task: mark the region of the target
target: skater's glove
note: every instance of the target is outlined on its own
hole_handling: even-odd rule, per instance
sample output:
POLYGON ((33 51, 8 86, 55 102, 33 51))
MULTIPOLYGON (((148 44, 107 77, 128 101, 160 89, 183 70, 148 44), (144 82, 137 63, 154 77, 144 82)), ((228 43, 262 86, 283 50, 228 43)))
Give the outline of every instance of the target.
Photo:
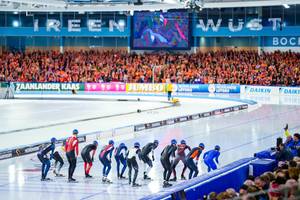
POLYGON ((152 160, 155 161, 154 155, 152 155, 152 160))
POLYGON ((92 157, 92 162, 94 162, 94 157, 92 157))

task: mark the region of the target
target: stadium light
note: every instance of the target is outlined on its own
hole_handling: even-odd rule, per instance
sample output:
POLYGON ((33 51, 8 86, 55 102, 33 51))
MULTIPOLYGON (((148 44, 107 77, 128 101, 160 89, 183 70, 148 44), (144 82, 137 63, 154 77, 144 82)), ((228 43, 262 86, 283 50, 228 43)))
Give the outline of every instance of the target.
POLYGON ((289 8, 291 7, 287 4, 282 4, 284 8, 288 9, 289 8))
POLYGON ((15 27, 19 27, 20 23, 19 25, 19 21, 15 20, 12 22, 12 26, 15 27))

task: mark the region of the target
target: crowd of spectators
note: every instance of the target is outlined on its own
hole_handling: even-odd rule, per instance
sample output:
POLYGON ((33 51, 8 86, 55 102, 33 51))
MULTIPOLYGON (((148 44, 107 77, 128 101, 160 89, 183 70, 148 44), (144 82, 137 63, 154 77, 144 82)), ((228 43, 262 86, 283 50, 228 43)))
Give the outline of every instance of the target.
POLYGON ((288 124, 284 129, 285 131, 286 139, 283 143, 281 138, 277 138, 277 144, 275 157, 278 162, 278 166, 274 172, 267 172, 257 177, 249 176, 248 178, 240 188, 239 191, 236 191, 232 188, 230 188, 225 191, 218 194, 216 192, 212 192, 204 199, 211 200, 240 199, 243 200, 279 200, 283 199, 290 200, 295 200, 300 199, 300 137, 299 133, 296 133, 292 136, 288 130, 288 124))
POLYGON ((99 51, 91 50, 89 51, 68 51, 61 53, 54 51, 37 51, 24 53, 16 52, 3 52, 0 56, 0 81, 38 82, 132 82, 145 83, 152 82, 152 70, 155 69, 155 82, 165 82, 168 78, 174 83, 220 83, 226 84, 231 83, 257 85, 282 85, 291 86, 300 85, 300 53, 288 52, 283 52, 263 53, 260 55, 254 51, 221 51, 191 54, 151 53, 136 54, 118 51, 99 51))
POLYGON ((277 200, 281 199, 292 200, 300 199, 299 177, 300 171, 300 158, 295 158, 295 159, 283 164, 283 163, 273 172, 267 172, 257 177, 249 176, 248 178, 240 188, 239 191, 236 191, 232 188, 230 188, 225 191, 218 194, 216 192, 212 192, 204 199, 211 200, 239 199, 244 200, 277 200))

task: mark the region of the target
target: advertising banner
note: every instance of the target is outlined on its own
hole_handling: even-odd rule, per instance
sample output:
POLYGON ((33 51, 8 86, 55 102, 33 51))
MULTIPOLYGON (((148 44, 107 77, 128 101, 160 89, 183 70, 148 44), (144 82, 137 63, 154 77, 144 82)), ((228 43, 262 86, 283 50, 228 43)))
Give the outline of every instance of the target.
POLYGON ((241 93, 244 94, 256 94, 256 95, 260 94, 279 95, 279 87, 262 86, 254 86, 244 85, 242 86, 241 87, 241 93))
POLYGON ((214 115, 218 115, 231 112, 247 109, 248 109, 248 105, 246 104, 242 104, 244 105, 241 105, 230 107, 219 109, 212 111, 201 113, 190 115, 178 117, 166 120, 158 121, 150 123, 139 124, 134 126, 134 131, 136 132, 148 129, 150 129, 167 125, 184 122, 187 121, 202 118, 209 117, 214 115))
POLYGON ((126 91, 129 92, 137 92, 154 93, 161 93, 166 91, 166 89, 165 84, 154 84, 146 83, 148 84, 136 83, 130 83, 126 84, 126 91))
POLYGON ((17 92, 24 91, 72 91, 70 90, 83 91, 84 89, 84 84, 82 83, 31 83, 19 82, 15 82, 17 83, 13 83, 15 91, 17 92))
POLYGON ((4 82, 0 82, 0 88, 7 88, 8 87, 8 83, 4 82))
POLYGON ((126 90, 126 84, 124 83, 85 83, 85 91, 98 92, 98 91, 103 92, 125 92, 126 90))
POLYGON ((245 85, 241 86, 241 94, 248 95, 259 95, 257 94, 266 95, 277 95, 284 96, 289 95, 296 96, 300 96, 300 87, 283 87, 259 86, 252 86, 245 85))
POLYGON ((300 87, 279 87, 279 91, 280 95, 296 95, 300 96, 300 87))
POLYGON ((177 84, 177 91, 175 92, 191 92, 200 90, 201 86, 202 85, 196 84, 177 84))
MULTIPOLYGON (((41 150, 41 148, 46 146, 50 144, 51 143, 41 143, 39 144, 35 144, 10 150, 0 151, 0 160, 2 160, 14 157, 21 156, 37 152, 41 150)), ((77 136, 79 143, 87 142, 86 141, 86 136, 77 136)), ((65 137, 65 139, 61 139, 56 142, 56 145, 63 145, 63 144, 66 139, 65 137)))
POLYGON ((267 47, 300 47, 300 37, 299 35, 297 36, 281 36, 267 37, 263 37, 263 45, 267 47))
POLYGON ((240 93, 240 85, 234 84, 194 84, 177 84, 177 92, 191 92, 216 93, 240 93))

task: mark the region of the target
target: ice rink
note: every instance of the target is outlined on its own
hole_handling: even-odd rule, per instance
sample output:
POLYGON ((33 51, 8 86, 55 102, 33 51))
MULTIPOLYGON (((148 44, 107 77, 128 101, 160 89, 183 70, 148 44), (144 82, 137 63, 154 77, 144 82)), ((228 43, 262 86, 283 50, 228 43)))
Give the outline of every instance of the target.
MULTIPOLYGON (((130 146, 136 141, 140 142, 142 146, 155 139, 159 140, 160 144, 155 154, 156 160, 150 175, 154 181, 143 181, 140 176, 138 182, 144 186, 137 188, 133 188, 128 185, 126 180, 117 180, 115 163, 114 158, 112 170, 109 177, 114 183, 109 185, 101 183, 102 166, 96 158, 91 173, 95 178, 88 180, 84 178, 83 164, 80 157, 74 177, 80 182, 76 183, 68 183, 66 178, 54 178, 51 170, 48 176, 54 180, 52 182, 40 182, 40 164, 35 154, 0 161, 0 199, 41 199, 45 200, 52 199, 65 199, 138 199, 142 197, 162 190, 162 168, 159 160, 159 156, 164 146, 168 144, 170 140, 174 138, 178 140, 185 139, 190 146, 195 147, 201 142, 205 143, 207 151, 217 144, 221 146, 220 166, 222 166, 244 157, 252 156, 254 153, 274 145, 278 136, 283 136, 282 128, 288 121, 291 132, 300 130, 300 107, 296 105, 283 105, 279 103, 269 105, 265 104, 252 106, 247 110, 166 126, 138 132, 134 134, 126 135, 121 138, 115 137, 115 143, 119 144, 120 140, 130 146)), ((175 107, 166 102, 160 97, 141 97, 141 101, 118 101, 105 99, 92 101, 76 100, 69 101, 61 100, 18 100, 0 101, 0 150, 20 145, 35 143, 48 140, 52 136, 59 138, 67 137, 73 128, 77 128, 83 133, 107 130, 139 123, 196 113, 203 112, 219 108, 243 104, 241 101, 206 98, 180 98, 181 105, 175 107), (136 113, 136 109, 141 109, 143 113, 136 113)), ((200 174, 206 173, 206 169, 202 162, 199 163, 200 174)), ((62 171, 66 175, 68 165, 66 161, 62 171)), ((108 139, 104 138, 100 143, 100 149, 108 139)), ((182 165, 178 165, 177 172, 181 171, 182 165)), ((140 175, 144 169, 140 163, 140 175)))

